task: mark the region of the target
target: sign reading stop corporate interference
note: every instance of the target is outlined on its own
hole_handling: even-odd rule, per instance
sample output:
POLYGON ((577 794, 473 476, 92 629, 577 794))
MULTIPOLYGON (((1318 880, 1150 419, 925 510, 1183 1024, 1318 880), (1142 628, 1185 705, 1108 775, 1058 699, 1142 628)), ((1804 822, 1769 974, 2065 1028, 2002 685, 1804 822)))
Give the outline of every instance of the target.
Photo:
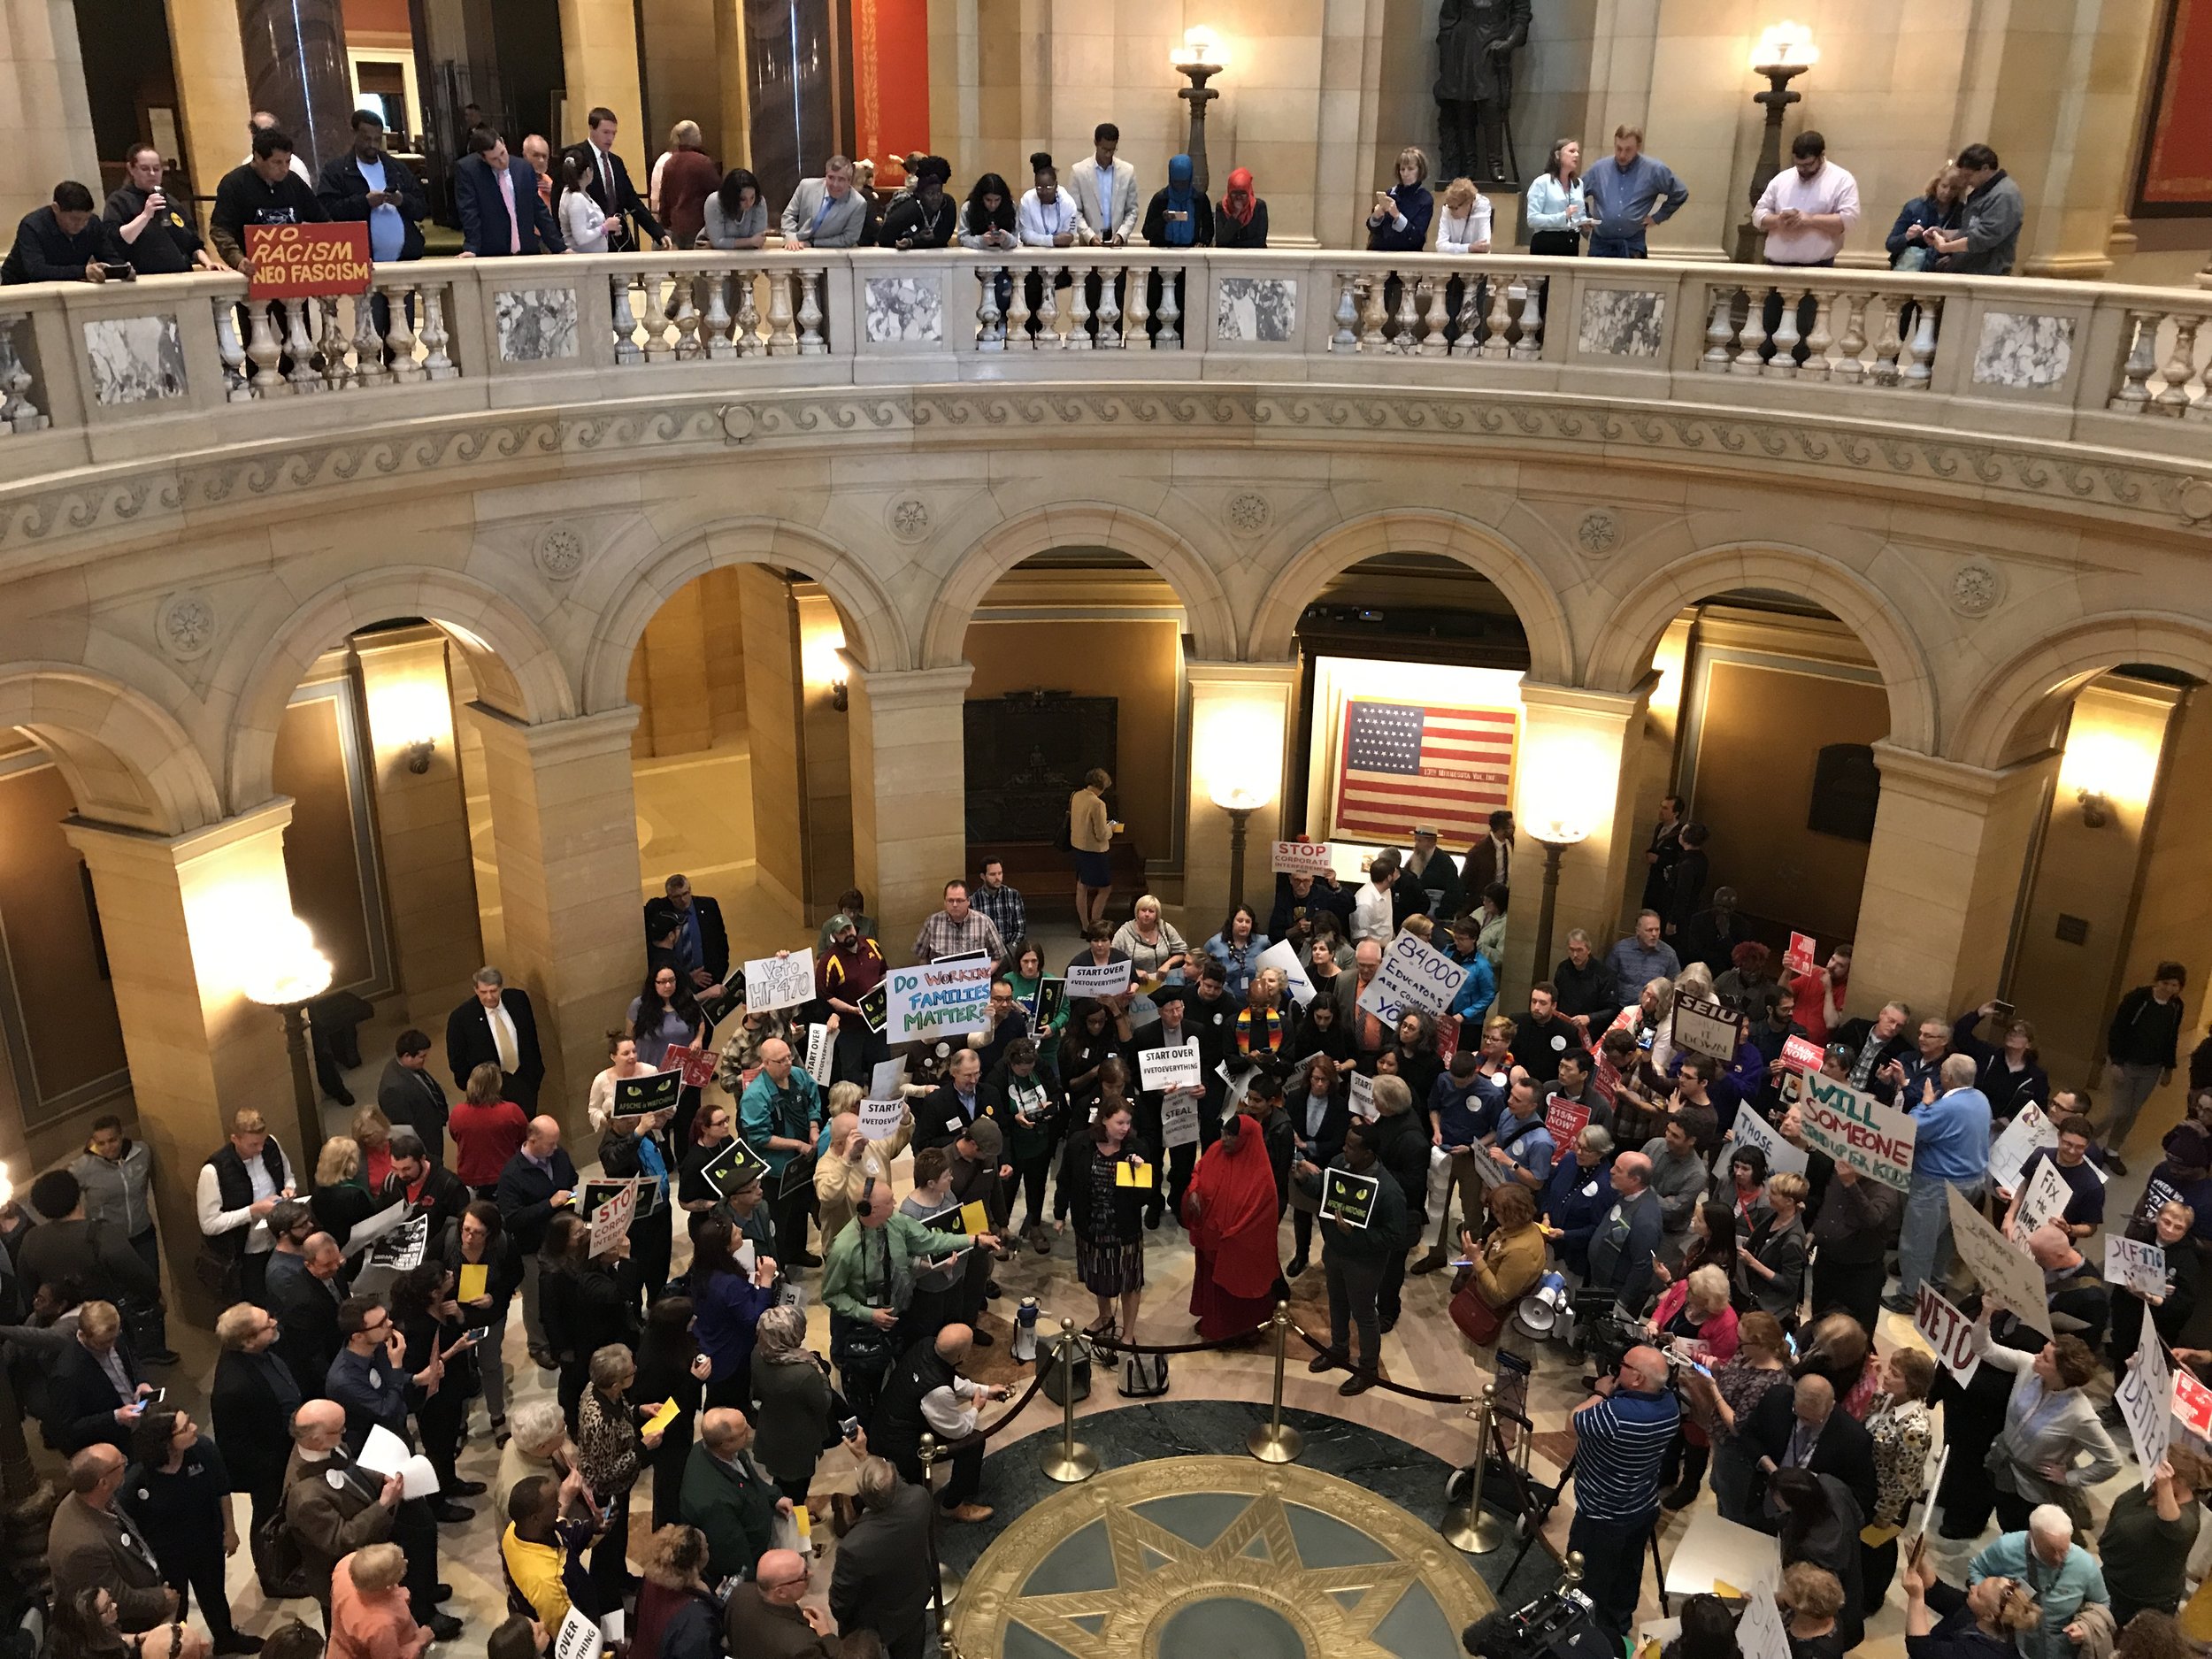
POLYGON ((366 293, 373 271, 369 228, 365 221, 244 226, 244 249, 252 264, 248 296, 250 299, 311 297, 366 293))
POLYGON ((1465 980, 1467 970, 1414 934, 1401 933, 1392 941, 1375 976, 1358 998, 1358 1008, 1394 1025, 1409 1009, 1436 1016, 1444 1013, 1465 980))
POLYGON ((1842 1083, 1818 1074, 1807 1074, 1800 1120, 1804 1138, 1811 1148, 1901 1193, 1909 1187, 1916 1127, 1913 1118, 1842 1083))
POLYGON ((995 964, 986 956, 888 971, 887 1038, 893 1043, 931 1040, 982 1030, 987 1026, 990 981, 996 970, 995 964))
POLYGON ((1272 873, 1325 878, 1332 872, 1332 850, 1329 844, 1291 841, 1279 841, 1272 844, 1272 873))

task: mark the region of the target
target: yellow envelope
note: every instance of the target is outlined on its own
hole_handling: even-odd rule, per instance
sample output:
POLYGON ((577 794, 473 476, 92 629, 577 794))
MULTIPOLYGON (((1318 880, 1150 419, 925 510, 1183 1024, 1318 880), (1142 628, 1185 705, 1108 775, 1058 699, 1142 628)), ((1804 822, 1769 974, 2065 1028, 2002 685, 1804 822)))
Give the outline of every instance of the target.
POLYGON ((1725 1599, 1748 1600, 1747 1593, 1716 1577, 1712 1592, 1716 1596, 1725 1599))
POLYGON ((465 1264, 460 1265, 458 1276, 457 1299, 464 1302, 474 1302, 487 1294, 488 1268, 487 1264, 465 1264))
POLYGON ((1125 1161, 1117 1164, 1117 1187, 1149 1189, 1154 1186, 1154 1168, 1150 1164, 1140 1162, 1133 1164, 1125 1161))
POLYGON ((680 1409, 675 1401, 672 1398, 662 1404, 649 1419, 643 1425, 642 1432, 649 1433, 657 1431, 664 1431, 680 1414, 680 1409))
POLYGON ((987 1233, 990 1230, 989 1220, 984 1206, 979 1202, 971 1202, 962 1204, 960 1213, 964 1231, 972 1235, 987 1233))
POLYGON ((1870 1548, 1879 1548, 1895 1539, 1901 1532, 1901 1526, 1897 1525, 1870 1525, 1862 1529, 1861 1541, 1870 1548))

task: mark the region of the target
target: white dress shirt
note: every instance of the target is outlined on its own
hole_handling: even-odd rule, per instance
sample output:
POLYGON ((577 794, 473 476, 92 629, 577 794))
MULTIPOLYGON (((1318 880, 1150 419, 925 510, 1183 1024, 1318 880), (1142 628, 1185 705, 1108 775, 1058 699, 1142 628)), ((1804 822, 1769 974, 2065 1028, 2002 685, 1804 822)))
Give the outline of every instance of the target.
POLYGON ((926 1427, 942 1442, 964 1439, 974 1432, 979 1418, 978 1402, 982 1397, 984 1386, 956 1375, 950 1384, 930 1390, 920 1403, 926 1427))
POLYGON ((1350 939, 1355 944, 1369 939, 1387 946, 1394 935, 1393 903, 1389 889, 1377 889, 1371 881, 1362 885, 1356 895, 1350 930, 1350 939))
POLYGON ((1826 162, 1808 180, 1793 166, 1784 168, 1768 185, 1753 213, 1754 227, 1766 232, 1764 258, 1772 265, 1813 265, 1833 260, 1842 250, 1846 234, 1862 216, 1858 189, 1854 175, 1834 163, 1826 162), (1842 231, 1832 231, 1800 225, 1791 229, 1772 222, 1780 211, 1792 208, 1805 215, 1838 215, 1842 220, 1842 231))
MULTIPOLYGON (((250 1203, 279 1196, 280 1189, 272 1180, 261 1158, 245 1162, 250 1183, 250 1206, 234 1210, 222 1210, 219 1178, 212 1162, 201 1166, 196 1189, 196 1204, 202 1235, 214 1237, 250 1223, 244 1248, 250 1255, 268 1252, 273 1241, 265 1219, 251 1218, 250 1203)), ((278 1148, 286 1186, 293 1185, 289 1158, 278 1148)))

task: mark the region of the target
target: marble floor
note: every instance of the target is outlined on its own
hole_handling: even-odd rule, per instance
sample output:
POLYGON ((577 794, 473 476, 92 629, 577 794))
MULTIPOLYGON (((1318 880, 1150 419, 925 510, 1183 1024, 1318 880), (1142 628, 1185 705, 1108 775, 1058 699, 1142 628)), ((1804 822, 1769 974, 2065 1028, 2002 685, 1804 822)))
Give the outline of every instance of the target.
MULTIPOLYGON (((1334 1377, 1310 1375, 1294 1336, 1283 1393, 1286 1407, 1372 1428, 1451 1465, 1471 1456, 1472 1429, 1467 1407, 1417 1401, 1378 1389, 1348 1402, 1337 1395, 1334 1377)), ((1071 1240, 1059 1236, 1047 1255, 1022 1246, 996 1270, 1002 1297, 989 1303, 982 1324, 996 1344, 979 1351, 972 1369, 980 1378, 1026 1385, 1029 1368, 1010 1359, 1011 1322, 1023 1297, 1036 1296, 1047 1330, 1064 1316, 1088 1324, 1094 1302, 1074 1280, 1071 1240)), ((1446 1312, 1448 1274, 1409 1279, 1402 1321, 1384 1340, 1385 1368, 1392 1379, 1420 1389, 1472 1396, 1486 1379, 1446 1312)), ((480 1512, 472 1523, 441 1527, 442 1575, 457 1588, 452 1608, 467 1624, 464 1644, 479 1642, 503 1615, 503 1595, 493 1517, 480 1512)), ((1192 1340, 1194 1325, 1187 1310, 1194 1260, 1183 1233, 1171 1222, 1148 1238, 1145 1302, 1138 1333, 1145 1340, 1170 1344, 1192 1340)), ((1272 1356, 1263 1343, 1175 1357, 1171 1363, 1171 1400, 1264 1402, 1273 1382, 1272 1356)), ((1563 1449, 1570 1409, 1581 1399, 1580 1371, 1559 1348, 1542 1348, 1529 1393, 1536 1433, 1532 1472, 1544 1480, 1557 1475, 1546 1448, 1563 1449)), ((210 1334, 178 1323, 171 1333, 182 1359, 164 1379, 196 1413, 215 1358, 210 1334)), ((999 1458, 1033 1458, 1059 1415, 1041 1394, 995 1436, 999 1458)), ((265 1633, 306 1605, 265 1606, 242 1553, 231 1564, 234 1607, 242 1628, 265 1633)), ((773 938, 790 930, 749 890, 721 894, 735 934, 773 938)), ((518 1319, 510 1323, 505 1359, 518 1398, 549 1394, 552 1379, 528 1361, 518 1319)), ((1293 1284, 1293 1319, 1318 1336, 1327 1333, 1325 1295, 1318 1263, 1293 1284)), ((1886 1659, 1903 1653, 1901 1598, 1893 1589, 1890 1602, 1870 1624, 1863 1652, 1886 1659)), ((480 1403, 460 1463, 464 1476, 488 1479, 496 1460, 480 1403)), ((362 1033, 366 1064, 352 1082, 368 1098, 396 1024, 379 1022, 362 1033)), ((1108 1374, 1079 1408, 1079 1419, 1125 1408, 1108 1374)), ((817 1496, 850 1486, 849 1459, 826 1457, 817 1496)), ((815 1600, 825 1599, 835 1541, 826 1525, 814 1533, 823 1555, 816 1572, 815 1600)), ((1236 1454, 1245 1419, 1222 1418, 1221 1444, 1178 1449, 1236 1454)), ((1571 1487, 1547 1527, 1548 1542, 1563 1549, 1573 1504, 1571 1487)), ((1884 1316, 1879 1345, 1917 1342, 1905 1317, 1884 1316)), ((2142 1176, 2114 1179, 2109 1195, 2116 1214, 2140 1191, 2142 1176)), ((2100 1516, 2123 1485, 2139 1478, 2132 1463, 2093 1498, 2100 1516)), ((991 1485, 1010 1491, 1032 1489, 1017 1470, 990 1470, 991 1485)), ((1659 1538, 1663 1555, 1671 1552, 1690 1516, 1668 1517, 1659 1538)), ((947 1558, 972 1562, 976 1551, 954 1528, 946 1543, 947 1558)), ((2136 1139, 2139 1171, 2152 1161, 2139 1154, 2164 1127, 2145 1124, 2136 1139)), ((816 1347, 827 1351, 826 1314, 818 1305, 810 1315, 816 1347)), ((1048 960, 1064 961, 1073 949, 1072 935, 1048 941, 1048 960)), ((1659 1617, 1658 1599, 1647 1577, 1642 1617, 1659 1617)), ((1967 1550, 1947 1557, 1947 1575, 1961 1581, 1967 1550)), ((325 1105, 334 1132, 346 1114, 325 1105)), ((1287 1223, 1282 1254, 1291 1254, 1287 1223)))

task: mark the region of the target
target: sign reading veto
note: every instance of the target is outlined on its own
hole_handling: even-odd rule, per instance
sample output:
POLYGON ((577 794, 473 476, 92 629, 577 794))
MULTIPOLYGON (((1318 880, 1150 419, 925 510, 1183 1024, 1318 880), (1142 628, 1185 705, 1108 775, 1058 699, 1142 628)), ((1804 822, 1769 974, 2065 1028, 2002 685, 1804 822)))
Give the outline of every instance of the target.
POLYGON ((1814 1072, 1805 1076, 1805 1096, 1800 1110, 1800 1123, 1806 1141, 1814 1149, 1901 1192, 1909 1189, 1917 1125, 1911 1117, 1840 1082, 1814 1072))
POLYGON ((369 289, 373 270, 369 227, 365 221, 244 226, 244 249, 252 264, 248 299, 287 299, 365 293, 369 289))

